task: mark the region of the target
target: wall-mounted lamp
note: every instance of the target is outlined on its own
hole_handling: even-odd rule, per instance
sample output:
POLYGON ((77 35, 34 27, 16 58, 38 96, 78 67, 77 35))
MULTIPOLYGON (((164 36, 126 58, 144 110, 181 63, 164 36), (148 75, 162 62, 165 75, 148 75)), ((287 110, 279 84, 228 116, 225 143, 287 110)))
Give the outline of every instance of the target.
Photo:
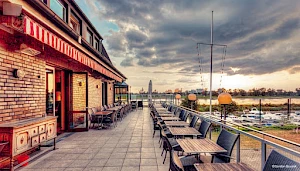
POLYGON ((96 85, 97 90, 99 87, 99 85, 96 85))
POLYGON ((79 86, 82 86, 82 82, 80 80, 78 83, 79 86))
POLYGON ((25 72, 23 70, 19 69, 14 69, 13 74, 14 77, 17 78, 23 78, 25 76, 25 72))
POLYGON ((61 92, 60 91, 56 91, 55 94, 55 101, 61 101, 61 92))

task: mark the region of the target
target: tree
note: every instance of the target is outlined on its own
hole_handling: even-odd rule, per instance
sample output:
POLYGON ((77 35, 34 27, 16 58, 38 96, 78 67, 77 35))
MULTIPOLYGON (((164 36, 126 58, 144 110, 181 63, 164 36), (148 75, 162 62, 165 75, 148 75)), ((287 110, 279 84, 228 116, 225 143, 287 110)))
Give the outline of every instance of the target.
MULTIPOLYGON (((232 101, 232 103, 226 106, 226 112, 227 114, 232 113, 233 113, 238 110, 238 106, 236 102, 234 101, 232 101)), ((223 108, 223 106, 221 105, 218 106, 221 108, 223 108)))
POLYGON ((186 96, 181 102, 181 106, 188 107, 186 108, 191 108, 192 105, 193 109, 194 110, 198 110, 199 106, 199 103, 198 105, 197 100, 194 102, 188 100, 188 96, 186 96))

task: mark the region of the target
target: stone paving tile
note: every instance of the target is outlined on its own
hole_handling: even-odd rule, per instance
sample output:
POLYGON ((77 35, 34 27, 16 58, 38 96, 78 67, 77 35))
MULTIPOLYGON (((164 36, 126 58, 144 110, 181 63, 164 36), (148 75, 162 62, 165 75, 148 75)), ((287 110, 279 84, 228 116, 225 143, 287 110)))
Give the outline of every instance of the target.
POLYGON ((158 167, 156 166, 140 166, 140 171, 157 171, 158 169, 158 167))
POLYGON ((135 159, 133 158, 139 158, 137 159, 141 158, 141 153, 127 153, 126 155, 126 159, 133 159, 131 158, 135 159))
POLYGON ((108 158, 107 164, 106 162, 105 166, 113 167, 118 166, 122 166, 123 164, 124 159, 118 159, 110 158, 109 160, 108 158))
POLYGON ((98 167, 105 166, 106 162, 107 164, 108 159, 94 159, 92 160, 91 160, 87 166, 88 167, 98 167))
POLYGON ((67 168, 63 171, 83 171, 85 169, 83 168, 67 168))
POLYGON ((83 170, 86 171, 102 171, 103 169, 103 167, 87 167, 83 170))
POLYGON ((111 158, 125 158, 126 154, 127 153, 112 153, 110 157, 111 158))
POLYGON ((84 168, 89 164, 91 160, 90 160, 76 159, 78 160, 74 160, 68 167, 77 168, 84 168))
POLYGON ((156 159, 141 159, 140 165, 143 166, 157 166, 157 163, 156 159))
POLYGON ((126 158, 124 161, 123 166, 139 166, 140 164, 140 159, 130 159, 126 158))
POLYGON ((121 169, 121 167, 105 167, 101 170, 104 171, 120 171, 121 169))
POLYGON ((141 154, 141 158, 144 159, 148 158, 152 158, 156 159, 156 154, 154 153, 142 152, 141 154))
POLYGON ((126 167, 128 166, 123 166, 121 170, 122 171, 139 171, 140 170, 139 166, 135 167, 136 166, 130 167, 132 166, 126 167))

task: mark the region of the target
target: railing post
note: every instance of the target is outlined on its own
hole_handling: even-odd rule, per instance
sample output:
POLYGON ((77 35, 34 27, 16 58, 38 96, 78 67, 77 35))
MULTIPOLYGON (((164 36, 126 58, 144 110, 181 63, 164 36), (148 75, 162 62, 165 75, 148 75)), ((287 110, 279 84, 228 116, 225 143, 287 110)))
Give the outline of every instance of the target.
POLYGON ((239 132, 236 133, 240 136, 239 137, 237 140, 236 145, 236 160, 238 164, 240 161, 240 141, 241 137, 239 132))
POLYGON ((212 129, 210 125, 209 132, 209 138, 211 141, 211 137, 212 129))
POLYGON ((266 145, 262 140, 261 145, 261 170, 263 170, 265 164, 266 158, 266 145))

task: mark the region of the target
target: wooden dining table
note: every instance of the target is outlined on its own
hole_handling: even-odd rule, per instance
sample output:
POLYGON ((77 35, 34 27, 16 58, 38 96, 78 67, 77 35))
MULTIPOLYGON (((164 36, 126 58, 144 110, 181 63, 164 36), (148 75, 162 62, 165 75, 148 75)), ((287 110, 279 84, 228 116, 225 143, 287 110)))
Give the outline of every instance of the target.
POLYGON ((180 127, 189 126, 189 123, 188 123, 184 121, 165 121, 164 124, 165 122, 166 126, 171 127, 180 127))
POLYGON ((122 106, 114 106, 116 107, 112 107, 106 110, 107 111, 111 111, 118 110, 122 108, 122 106))
POLYGON ((173 112, 167 111, 157 111, 157 113, 162 114, 173 114, 173 112))
POLYGON ((172 114, 157 114, 161 117, 174 117, 176 115, 172 114))
POLYGON ((171 134, 175 136, 175 138, 177 138, 183 136, 199 136, 202 134, 199 131, 192 127, 170 127, 169 130, 171 133, 171 134))
POLYGON ((180 146, 183 150, 184 152, 189 153, 219 153, 228 152, 224 148, 220 146, 213 141, 209 139, 205 138, 203 139, 177 139, 177 141, 180 146))
POLYGON ((94 113, 93 115, 97 117, 98 123, 98 129, 103 128, 103 126, 102 122, 104 118, 104 116, 107 116, 113 113, 115 111, 109 110, 111 111, 105 110, 107 111, 99 111, 94 113), (100 121, 101 118, 101 123, 100 121))
POLYGON ((162 120, 167 121, 178 121, 181 119, 178 117, 172 116, 174 117, 161 117, 162 120))
POLYGON ((250 167, 243 163, 198 163, 194 164, 194 168, 195 167, 197 171, 254 171, 254 169, 250 168, 250 167))

